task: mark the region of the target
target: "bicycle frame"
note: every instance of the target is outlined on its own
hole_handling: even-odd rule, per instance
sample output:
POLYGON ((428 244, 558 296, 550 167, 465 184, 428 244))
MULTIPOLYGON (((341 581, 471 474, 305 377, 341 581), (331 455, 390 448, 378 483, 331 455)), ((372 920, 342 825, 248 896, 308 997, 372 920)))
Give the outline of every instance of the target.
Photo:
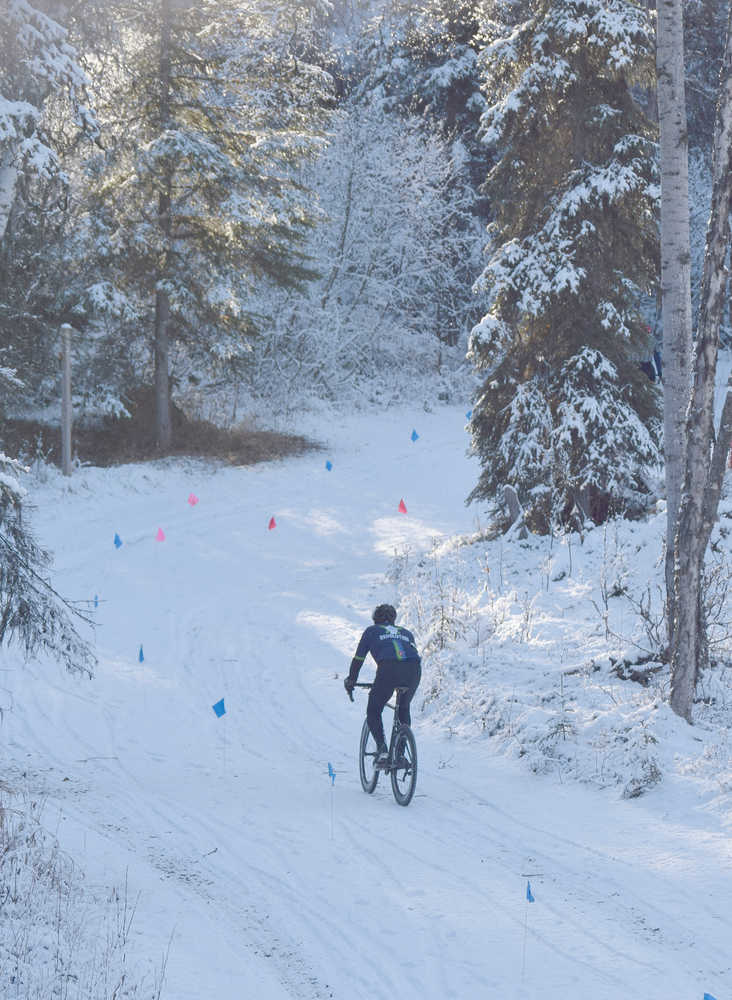
MULTIPOLYGON (((393 763, 393 751, 398 730, 402 724, 399 720, 398 712, 402 693, 406 692, 408 688, 404 686, 395 688, 395 703, 387 702, 385 706, 391 709, 393 713, 393 721, 389 744, 389 767, 382 769, 388 772, 391 768, 393 763)), ((356 683, 355 687, 358 687, 371 690, 372 682, 366 682, 364 683, 356 683)))
MULTIPOLYGON (((375 751, 367 751, 368 740, 374 741, 366 720, 363 722, 359 756, 359 771, 364 791, 370 794, 374 791, 381 773, 389 773, 393 792, 397 804, 404 806, 408 805, 413 796, 416 784, 417 772, 417 756, 416 743, 410 726, 399 721, 399 709, 401 697, 410 688, 398 685, 395 689, 395 704, 386 703, 394 713, 386 766, 374 767, 369 774, 366 763, 367 758, 373 759, 376 755, 375 751)), ((362 683, 354 685, 368 690, 372 687, 372 683, 362 683)), ((352 692, 348 693, 353 701, 352 692)))

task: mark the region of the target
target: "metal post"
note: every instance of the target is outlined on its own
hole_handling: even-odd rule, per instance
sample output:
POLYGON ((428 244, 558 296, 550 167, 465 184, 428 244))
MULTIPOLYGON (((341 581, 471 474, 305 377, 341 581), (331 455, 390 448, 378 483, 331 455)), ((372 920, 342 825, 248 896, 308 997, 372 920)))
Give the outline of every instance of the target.
POLYGON ((71 336, 72 328, 70 324, 64 323, 60 328, 62 343, 62 384, 63 388, 62 399, 61 427, 62 449, 62 471, 64 476, 71 476, 72 447, 72 413, 71 390, 71 336))

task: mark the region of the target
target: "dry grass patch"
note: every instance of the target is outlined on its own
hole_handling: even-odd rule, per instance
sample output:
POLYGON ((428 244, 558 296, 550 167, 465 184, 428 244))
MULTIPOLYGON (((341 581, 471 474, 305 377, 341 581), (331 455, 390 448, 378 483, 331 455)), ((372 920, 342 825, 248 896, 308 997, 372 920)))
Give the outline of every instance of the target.
MULTIPOLYGON (((242 429, 226 430, 208 422, 188 419, 177 407, 172 407, 173 445, 164 455, 213 459, 236 465, 247 465, 301 454, 320 448, 318 444, 302 436, 266 430, 242 429)), ((157 459, 164 456, 156 448, 153 430, 154 423, 151 401, 148 393, 140 393, 130 404, 131 418, 105 420, 94 426, 80 424, 74 427, 72 445, 74 457, 84 465, 105 466, 157 459)), ((39 458, 57 465, 61 463, 61 428, 31 420, 6 420, 0 427, 0 441, 5 452, 26 461, 39 458)))

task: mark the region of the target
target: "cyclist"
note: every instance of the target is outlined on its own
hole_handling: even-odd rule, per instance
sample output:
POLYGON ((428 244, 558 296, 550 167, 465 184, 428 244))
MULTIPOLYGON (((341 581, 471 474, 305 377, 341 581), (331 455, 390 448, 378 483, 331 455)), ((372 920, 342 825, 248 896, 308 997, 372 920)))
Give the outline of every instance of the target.
POLYGON ((421 678, 421 662, 413 634, 404 627, 396 625, 396 610, 389 603, 376 606, 372 616, 373 624, 363 632, 350 666, 349 675, 344 681, 345 690, 351 695, 366 656, 370 652, 377 665, 376 676, 370 691, 367 708, 367 723, 377 745, 375 766, 383 768, 388 760, 388 750, 385 740, 382 716, 383 709, 397 686, 408 688, 400 701, 399 712, 400 721, 409 725, 411 721, 410 704, 421 678))

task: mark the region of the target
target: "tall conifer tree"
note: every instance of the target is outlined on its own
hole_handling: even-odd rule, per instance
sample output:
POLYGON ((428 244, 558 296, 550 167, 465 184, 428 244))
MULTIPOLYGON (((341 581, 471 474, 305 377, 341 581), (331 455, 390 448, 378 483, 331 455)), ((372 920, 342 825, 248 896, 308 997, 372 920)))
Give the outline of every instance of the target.
POLYGON ((471 357, 485 380, 472 412, 473 442, 484 469, 471 498, 492 498, 503 483, 516 487, 531 525, 546 531, 554 518, 565 519, 576 506, 583 515, 603 519, 609 509, 639 509, 650 490, 649 471, 658 461, 658 395, 639 366, 649 351, 643 299, 656 290, 658 245, 656 214, 658 195, 653 128, 633 98, 633 84, 652 84, 654 34, 646 11, 629 0, 540 0, 495 8, 502 14, 511 9, 512 23, 493 21, 485 24, 486 43, 481 55, 489 106, 482 118, 483 138, 497 156, 485 186, 493 207, 488 264, 476 285, 489 296, 489 311, 471 335, 471 357))
POLYGON ((123 54, 118 80, 104 79, 110 101, 99 113, 114 136, 106 162, 100 166, 100 210, 96 216, 100 256, 107 269, 109 301, 119 304, 118 291, 146 310, 145 332, 153 367, 156 404, 155 437, 161 452, 171 445, 170 377, 175 352, 179 370, 187 364, 215 365, 244 358, 258 323, 247 306, 253 284, 259 277, 294 286, 311 275, 300 249, 311 218, 307 194, 298 187, 292 167, 320 147, 319 133, 330 97, 330 76, 302 58, 314 5, 298 3, 161 0, 152 5, 134 0, 119 0, 112 8, 118 20, 123 54))
MULTIPOLYGON (((8 361, 24 351, 33 355, 28 343, 50 319, 37 305, 50 296, 37 288, 46 276, 36 255, 27 253, 27 245, 16 238, 16 229, 33 225, 41 234, 35 248, 42 247, 45 220, 39 210, 41 189, 54 207, 62 199, 68 185, 60 164, 58 136, 49 125, 47 103, 64 104, 68 120, 74 122, 72 131, 95 135, 95 121, 84 101, 85 78, 64 27, 51 16, 61 4, 8 0, 0 6, 0 417, 4 416, 7 403, 26 390, 8 361), (13 281, 23 269, 25 280, 13 281), (37 286, 29 293, 28 284, 37 286)), ((4 434, 0 423, 0 642, 16 641, 27 655, 44 651, 63 661, 69 670, 92 673, 94 654, 74 626, 74 610, 55 592, 47 577, 51 557, 35 542, 30 529, 21 477, 25 471, 20 463, 5 454, 2 444, 4 434)))

